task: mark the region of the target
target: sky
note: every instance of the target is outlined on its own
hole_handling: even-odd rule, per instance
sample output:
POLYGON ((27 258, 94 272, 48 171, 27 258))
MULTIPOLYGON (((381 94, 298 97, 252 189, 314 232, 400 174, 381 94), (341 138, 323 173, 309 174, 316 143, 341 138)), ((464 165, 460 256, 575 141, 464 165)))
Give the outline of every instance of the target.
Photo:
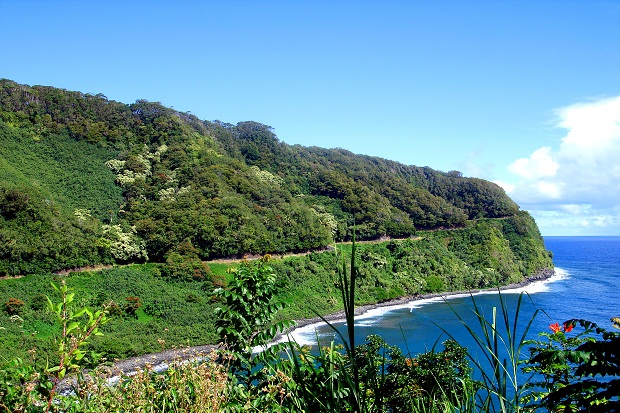
POLYGON ((525 1, 418 1, 305 1, 301 0, 279 1, 60 1, 0 0, 0 76, 22 84, 51 86, 103 95, 126 104, 144 98, 205 119, 234 123, 251 120, 272 126, 280 141, 307 146, 334 147, 444 171, 453 170, 499 183, 522 208, 533 214, 543 235, 620 235, 620 9, 620 1, 525 1))

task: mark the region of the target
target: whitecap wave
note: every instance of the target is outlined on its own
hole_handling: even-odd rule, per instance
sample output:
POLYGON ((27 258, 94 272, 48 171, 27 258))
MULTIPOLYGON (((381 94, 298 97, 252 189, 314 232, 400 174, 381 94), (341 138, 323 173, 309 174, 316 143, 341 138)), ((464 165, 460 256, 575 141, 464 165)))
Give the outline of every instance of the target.
MULTIPOLYGON (((467 292, 455 294, 447 296, 440 296, 424 299, 414 299, 408 302, 369 309, 360 315, 355 317, 356 322, 356 326, 370 326, 376 324, 381 317, 390 312, 400 309, 409 309, 409 311, 431 304, 453 299, 485 294, 497 294, 497 290, 489 290, 487 291, 481 291, 471 294, 467 292)), ((521 287, 503 290, 500 292, 503 294, 518 294, 522 293, 533 294, 547 292, 551 291, 553 283, 569 278, 569 274, 566 270, 556 267, 554 275, 546 279, 534 282, 521 287)), ((281 338, 277 342, 285 342, 289 341, 289 337, 300 345, 315 345, 317 340, 317 329, 326 324, 322 321, 294 329, 290 334, 281 338)), ((344 322, 344 319, 330 321, 334 323, 344 322)))
POLYGON ((551 291, 553 283, 569 278, 569 274, 567 271, 560 268, 555 268, 555 274, 552 276, 546 279, 534 282, 525 286, 512 289, 503 290, 501 294, 518 294, 522 293, 533 294, 547 292, 551 291))
POLYGON ((289 337, 295 342, 300 345, 316 345, 317 341, 317 327, 326 325, 322 321, 294 329, 288 336, 282 337, 280 341, 283 342, 289 341, 289 337))

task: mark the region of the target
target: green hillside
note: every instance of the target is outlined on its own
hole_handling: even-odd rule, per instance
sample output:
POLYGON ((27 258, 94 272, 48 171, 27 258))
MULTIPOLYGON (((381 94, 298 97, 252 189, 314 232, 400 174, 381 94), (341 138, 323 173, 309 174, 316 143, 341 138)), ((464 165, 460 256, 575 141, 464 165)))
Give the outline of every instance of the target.
MULTIPOLYGON (((94 339, 92 348, 108 360, 121 359, 181 346, 192 346, 217 343, 214 310, 222 304, 213 298, 214 283, 222 286, 230 275, 226 273, 227 268, 239 266, 238 262, 227 264, 211 263, 196 276, 196 271, 182 259, 173 259, 164 264, 143 264, 111 268, 98 271, 73 273, 63 277, 38 274, 20 278, 0 280, 0 304, 15 298, 24 304, 17 310, 21 321, 16 323, 6 311, 0 313, 0 328, 4 332, 0 341, 0 354, 28 358, 28 350, 36 348, 40 358, 53 357, 49 339, 58 329, 46 306, 45 295, 54 296, 49 284, 52 279, 58 284, 63 279, 75 292, 81 305, 96 307, 112 302, 111 321, 102 328, 104 335, 94 339), (137 297, 140 306, 137 312, 131 312, 130 297, 137 297)), ((372 304, 404 296, 421 294, 495 287, 499 285, 523 280, 524 274, 536 273, 552 264, 543 247, 532 243, 536 235, 525 224, 533 221, 526 213, 500 220, 488 219, 470 223, 467 228, 441 231, 420 231, 418 238, 359 244, 357 250, 358 273, 356 305, 372 304), (507 240, 518 228, 525 231, 511 241, 507 240)), ((272 257, 270 264, 277 276, 278 298, 290 304, 278 316, 284 319, 297 319, 315 317, 315 311, 324 315, 343 310, 342 298, 336 284, 336 269, 339 263, 334 251, 312 252, 303 256, 272 257)), ((338 244, 337 249, 346 256, 350 256, 352 244, 338 244)))
POLYGON ((103 95, 91 95, 49 87, 20 85, 9 80, 0 80, 0 201, 0 275, 15 275, 104 263, 163 262, 178 255, 201 260, 255 254, 297 252, 320 249, 334 242, 349 239, 350 229, 355 222, 358 239, 401 238, 412 236, 417 230, 463 228, 472 219, 510 217, 520 210, 498 185, 480 179, 463 177, 456 170, 447 173, 335 149, 295 146, 282 143, 268 126, 255 122, 242 122, 236 125, 199 120, 195 116, 141 100, 129 105, 109 100, 103 95))
POLYGON ((80 305, 96 306, 113 302, 111 320, 92 346, 108 359, 123 358, 175 346, 211 343, 216 341, 213 288, 227 284, 229 264, 208 262, 213 259, 271 254, 280 297, 292 304, 279 317, 301 318, 338 311, 344 305, 335 283, 336 255, 328 246, 344 242, 337 249, 348 252, 353 227, 358 240, 374 240, 358 248, 357 304, 367 304, 424 293, 476 289, 517 282, 553 266, 535 222, 495 184, 452 171, 447 173, 335 149, 289 145, 277 139, 270 127, 252 121, 234 125, 207 121, 143 100, 130 105, 111 101, 102 95, 90 95, 48 87, 30 87, 2 79, 0 87, 0 276, 29 275, 22 278, 0 280, 0 304, 13 303, 0 314, 1 353, 25 356, 31 347, 51 358, 48 338, 56 329, 43 300, 50 292, 50 272, 99 264, 134 264, 62 277, 80 298, 80 305), (298 252, 311 252, 301 256, 289 256, 298 252))

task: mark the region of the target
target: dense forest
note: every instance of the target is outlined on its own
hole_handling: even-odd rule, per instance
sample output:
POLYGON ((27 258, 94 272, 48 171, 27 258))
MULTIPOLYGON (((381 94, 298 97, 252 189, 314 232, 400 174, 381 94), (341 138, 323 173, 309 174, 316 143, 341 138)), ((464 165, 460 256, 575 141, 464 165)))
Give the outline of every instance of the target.
MULTIPOLYGON (((106 97, 37 86, 31 87, 2 79, 0 91, 0 276, 29 275, 23 278, 0 280, 0 304, 4 304, 0 326, 5 331, 0 350, 24 355, 34 346, 45 352, 45 342, 53 332, 44 299, 49 293, 51 279, 61 280, 53 272, 86 266, 115 265, 105 271, 78 273, 63 278, 82 298, 81 304, 95 307, 113 302, 111 321, 92 345, 110 360, 156 351, 165 331, 165 347, 211 343, 216 340, 213 290, 230 282, 227 264, 214 263, 212 259, 272 254, 271 264, 278 277, 278 297, 292 304, 279 316, 297 319, 341 310, 343 304, 335 284, 336 255, 331 246, 351 239, 353 227, 358 240, 374 240, 358 249, 359 276, 356 304, 368 304, 416 294, 483 288, 516 282, 553 266, 533 218, 514 203, 498 185, 453 171, 445 173, 336 149, 294 146, 279 141, 269 127, 252 121, 233 125, 202 120, 143 100, 130 105, 109 101, 106 97), (288 257, 287 253, 311 252, 306 256, 288 257), (22 324, 10 321, 18 314, 22 324)), ((337 249, 346 251, 351 247, 343 243, 337 249)))
MULTIPOLYGON (((250 121, 233 124, 204 120, 143 99, 128 105, 96 95, 0 80, 0 355, 0 411, 86 411, 118 402, 130 406, 127 388, 150 378, 149 372, 121 382, 119 398, 95 399, 118 387, 102 386, 103 394, 88 390, 85 410, 69 395, 67 405, 57 406, 56 388, 68 370, 109 365, 113 361, 169 349, 226 342, 232 365, 206 363, 207 372, 197 381, 219 385, 215 393, 199 391, 183 400, 202 411, 217 411, 216 405, 237 406, 243 412, 251 401, 258 411, 316 411, 331 385, 343 386, 322 411, 360 411, 355 394, 375 394, 382 404, 381 392, 362 392, 359 383, 378 383, 373 369, 356 370, 357 357, 351 348, 344 354, 333 347, 311 357, 303 347, 292 347, 291 365, 274 350, 252 355, 250 344, 265 345, 288 321, 344 310, 348 320, 355 306, 432 293, 490 288, 534 278, 554 266, 534 220, 493 183, 453 171, 443 172, 335 149, 289 145, 279 140, 269 126, 250 121), (281 399, 270 399, 273 388, 293 400, 288 408, 281 399), (214 395, 218 403, 197 404, 200 394, 214 395), (347 281, 343 256, 351 258, 351 278, 347 281), (323 365, 343 372, 325 378, 323 365), (267 374, 255 366, 275 366, 277 373, 267 374)), ((476 398, 465 349, 446 341, 444 351, 409 358, 389 347, 391 363, 383 389, 423 387, 425 378, 447 371, 446 384, 462 380, 468 392, 456 396, 465 400, 476 398)), ((195 388, 188 370, 177 384, 165 385, 146 397, 149 403, 180 406, 179 392, 195 388)), ((377 336, 359 345, 362 365, 389 348, 377 336)), ((431 396, 391 400, 390 412, 417 401, 435 403, 431 396)), ((174 380, 174 367, 156 380, 174 380)), ((454 403, 452 396, 440 403, 454 403)))
POLYGON ((195 268, 197 278, 204 275, 199 261, 250 254, 278 254, 323 249, 333 242, 349 240, 354 223, 358 239, 408 238, 420 230, 464 228, 468 222, 485 218, 503 218, 524 214, 499 186, 484 180, 464 177, 458 171, 442 172, 426 167, 409 166, 379 158, 354 154, 345 150, 289 145, 279 140, 270 127, 256 122, 241 122, 236 125, 200 120, 196 116, 142 100, 129 105, 109 100, 103 95, 84 94, 51 87, 21 85, 9 80, 0 80, 0 276, 60 270, 98 264, 154 262, 183 264, 195 268))

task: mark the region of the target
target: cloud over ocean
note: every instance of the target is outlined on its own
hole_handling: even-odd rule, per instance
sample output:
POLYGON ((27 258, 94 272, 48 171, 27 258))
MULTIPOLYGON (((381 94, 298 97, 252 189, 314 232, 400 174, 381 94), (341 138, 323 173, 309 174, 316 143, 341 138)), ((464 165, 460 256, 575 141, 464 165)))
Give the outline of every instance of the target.
POLYGON ((543 233, 550 235, 569 235, 576 232, 586 234, 617 233, 620 228, 620 137, 620 96, 593 100, 568 106, 557 110, 557 119, 555 126, 567 131, 556 149, 546 145, 534 151, 528 157, 517 159, 507 167, 514 178, 513 182, 498 182, 516 202, 533 214, 543 233))

